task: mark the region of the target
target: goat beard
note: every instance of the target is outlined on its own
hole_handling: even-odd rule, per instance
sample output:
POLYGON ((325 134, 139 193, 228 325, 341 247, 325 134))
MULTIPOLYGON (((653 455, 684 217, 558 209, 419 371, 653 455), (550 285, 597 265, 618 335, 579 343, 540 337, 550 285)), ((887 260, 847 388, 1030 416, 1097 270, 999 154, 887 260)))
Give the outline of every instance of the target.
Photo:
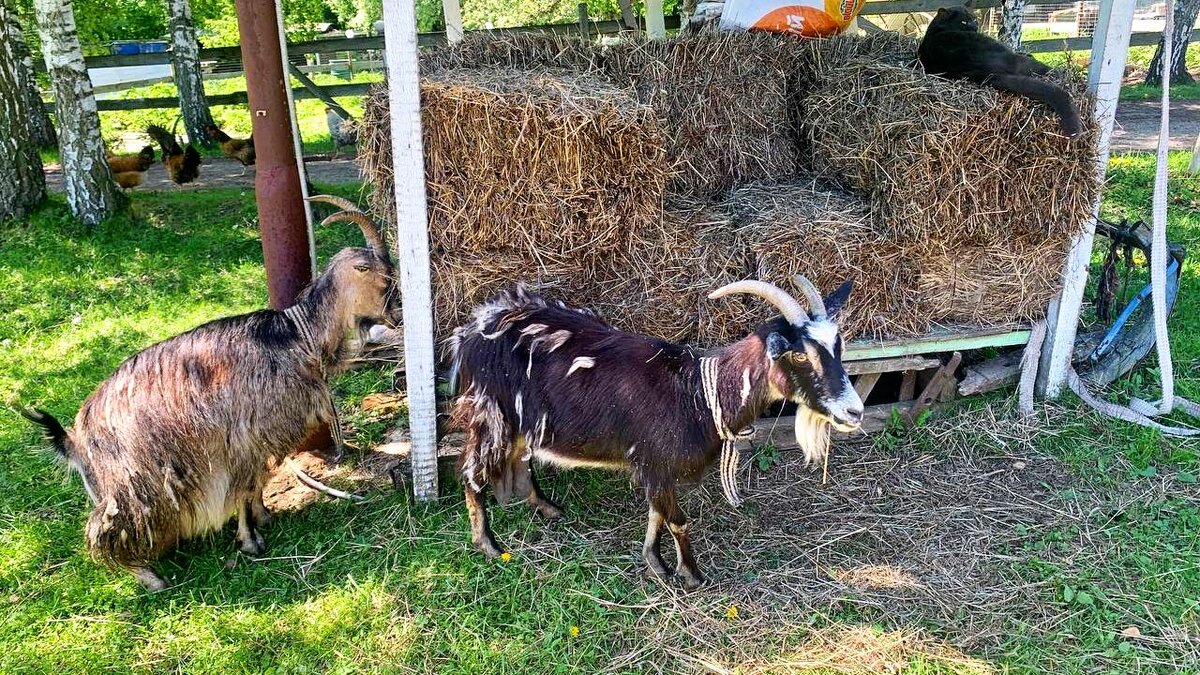
POLYGON ((797 443, 804 453, 806 466, 823 462, 828 453, 830 445, 830 423, 828 418, 817 411, 802 404, 797 410, 795 428, 795 434, 797 443))

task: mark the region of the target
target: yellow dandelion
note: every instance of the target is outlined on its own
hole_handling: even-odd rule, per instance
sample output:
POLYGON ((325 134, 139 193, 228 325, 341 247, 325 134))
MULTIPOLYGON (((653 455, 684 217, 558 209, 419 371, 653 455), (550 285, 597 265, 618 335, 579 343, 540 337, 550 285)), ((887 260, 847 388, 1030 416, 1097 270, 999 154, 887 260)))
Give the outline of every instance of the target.
POLYGON ((501 561, 506 563, 510 561, 512 557, 511 553, 507 552, 503 552, 500 556, 501 561))
POLYGON ((576 625, 572 625, 569 629, 569 633, 571 637, 578 637, 580 634, 580 628, 576 625))
POLYGON ((739 615, 739 611, 736 605, 730 605, 727 609, 725 613, 725 617, 730 620, 736 619, 739 615))

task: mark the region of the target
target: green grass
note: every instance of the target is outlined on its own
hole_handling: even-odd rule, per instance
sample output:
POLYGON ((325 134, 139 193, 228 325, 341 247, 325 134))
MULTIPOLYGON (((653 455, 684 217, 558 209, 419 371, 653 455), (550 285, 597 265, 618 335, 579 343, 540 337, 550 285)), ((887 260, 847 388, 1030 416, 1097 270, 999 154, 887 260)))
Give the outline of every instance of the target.
MULTIPOLYGON (((100 112, 102 136, 111 143, 128 132, 143 134, 148 124, 156 124, 173 129, 180 112, 176 109, 100 112)), ((333 152, 333 147, 324 113, 325 104, 317 99, 296 100, 297 121, 306 154, 333 152)), ((215 123, 233 137, 245 137, 251 135, 252 123, 248 109, 243 105, 231 106, 211 106, 211 110, 215 123)), ((309 75, 317 85, 325 85, 374 82, 382 80, 382 72, 362 71, 349 76, 315 73, 309 75)), ((120 98, 130 99, 177 96, 174 83, 166 82, 124 91, 120 98)), ((222 79, 211 79, 205 82, 206 93, 210 96, 247 90, 244 76, 222 79)), ((361 118, 364 96, 338 97, 338 102, 355 118, 361 118)), ((201 152, 211 156, 220 156, 220 149, 214 147, 201 152)), ((293 78, 290 82, 294 88, 300 88, 300 83, 293 78)), ((178 132, 183 134, 181 123, 178 132)))
MULTIPOLYGON (((880 437, 881 451, 905 461, 947 456, 955 446, 988 456, 1057 458, 1068 472, 1051 507, 1081 514, 1072 524, 1015 525, 994 544, 995 574, 1005 587, 1026 589, 1031 601, 1016 607, 1000 634, 962 644, 966 628, 936 617, 899 624, 850 595, 813 605, 813 587, 789 587, 761 600, 752 580, 790 562, 777 551, 757 552, 744 577, 722 577, 734 546, 718 523, 757 526, 755 496, 740 514, 711 499, 688 502, 705 540, 701 562, 718 583, 687 596, 643 578, 637 548, 644 515, 624 478, 583 471, 549 477, 549 491, 568 505, 573 518, 546 531, 521 508, 493 509, 494 527, 517 555, 507 563, 487 561, 469 546, 467 518, 452 477, 443 475, 443 499, 419 505, 403 493, 379 487, 365 505, 320 502, 281 515, 267 531, 268 559, 254 561, 234 552, 231 529, 187 544, 159 567, 177 586, 156 596, 146 596, 131 578, 96 566, 83 551, 81 532, 88 506, 77 478, 66 479, 44 452, 37 433, 7 407, 32 402, 68 419, 97 384, 136 350, 212 318, 259 308, 266 300, 252 193, 226 188, 198 192, 134 192, 132 211, 91 231, 72 223, 63 204, 55 199, 28 220, 0 225, 0 386, 6 405, 0 411, 0 672, 496 672, 500 673, 695 670, 698 658, 726 664, 801 658, 815 635, 849 635, 882 642, 902 633, 923 637, 893 659, 903 673, 1130 671, 1186 669, 1200 626, 1200 507, 1198 446, 1095 417, 1070 400, 1028 444, 1007 438, 1013 402, 1002 395, 972 401, 911 431, 880 437), (1132 640, 1118 634, 1136 624, 1151 640, 1132 640), (985 433, 987 410, 1002 418, 985 433), (743 613, 727 619, 730 605, 743 613)), ((1181 392, 1200 396, 1200 289, 1196 264, 1189 261, 1172 329, 1181 392)), ((340 378, 334 386, 359 447, 375 442, 399 419, 361 410, 362 397, 390 386, 389 373, 366 368, 340 378)), ((1149 155, 1120 155, 1112 159, 1105 214, 1148 217, 1152 166, 1149 155)), ((1186 155, 1172 155, 1171 237, 1200 251, 1200 186, 1184 175, 1186 155)), ((763 450, 753 463, 756 474, 797 483, 813 481, 790 454, 763 450)), ((359 236, 344 223, 319 233, 321 259, 359 236)), ((1154 396, 1151 368, 1121 384, 1126 392, 1154 396)), ((821 542, 825 556, 854 556, 853 540, 821 542)), ((820 515, 774 535, 786 541, 820 525, 820 515)), ((824 502, 815 511, 858 508, 824 502)), ((333 189, 356 197, 357 186, 333 189)), ((351 452, 352 467, 366 457, 351 452)))
MULTIPOLYGON (((1162 86, 1150 86, 1143 84, 1127 85, 1121 88, 1120 95, 1120 101, 1160 101, 1162 94, 1162 86)), ((1200 100, 1200 82, 1184 84, 1176 84, 1171 86, 1171 95, 1172 101, 1185 101, 1200 100)))

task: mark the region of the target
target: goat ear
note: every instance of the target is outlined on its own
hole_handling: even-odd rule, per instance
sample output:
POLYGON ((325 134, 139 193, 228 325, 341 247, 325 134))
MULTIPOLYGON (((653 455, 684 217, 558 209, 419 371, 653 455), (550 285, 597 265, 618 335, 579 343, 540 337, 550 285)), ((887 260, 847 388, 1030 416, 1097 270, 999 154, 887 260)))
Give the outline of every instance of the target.
POLYGON ((791 352, 791 345, 787 338, 778 332, 771 332, 768 336, 766 342, 766 348, 768 356, 773 360, 777 360, 790 350, 791 352))
POLYGON ((832 293, 824 299, 828 319, 835 320, 837 316, 846 302, 851 292, 853 284, 852 279, 848 279, 832 293))
POLYGON ((947 13, 947 9, 943 7, 938 9, 936 15, 936 17, 942 17, 946 15, 947 13))

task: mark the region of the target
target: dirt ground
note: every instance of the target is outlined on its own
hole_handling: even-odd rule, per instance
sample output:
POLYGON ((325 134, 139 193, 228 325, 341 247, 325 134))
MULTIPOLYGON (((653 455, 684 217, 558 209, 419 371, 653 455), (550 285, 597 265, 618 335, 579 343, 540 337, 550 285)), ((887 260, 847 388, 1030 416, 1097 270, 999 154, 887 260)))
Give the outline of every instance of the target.
MULTIPOLYGON (((1119 151, 1152 150, 1156 149, 1161 105, 1157 102, 1120 102, 1117 111, 1117 118, 1112 140, 1112 150, 1119 151)), ((1181 101, 1172 103, 1170 118, 1170 149, 1175 150, 1191 150, 1200 130, 1200 101, 1181 101)))

